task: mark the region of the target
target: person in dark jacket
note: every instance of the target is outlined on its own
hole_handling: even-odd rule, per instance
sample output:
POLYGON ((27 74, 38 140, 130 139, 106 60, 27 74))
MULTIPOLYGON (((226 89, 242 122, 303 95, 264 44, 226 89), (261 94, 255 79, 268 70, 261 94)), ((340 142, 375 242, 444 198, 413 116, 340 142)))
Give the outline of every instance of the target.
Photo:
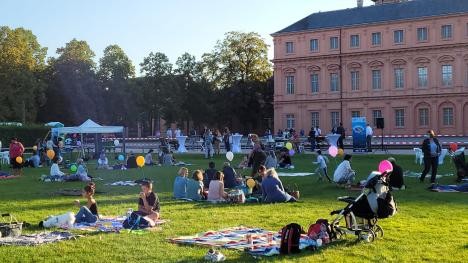
POLYGON ((345 136, 345 130, 342 123, 341 122, 338 128, 337 126, 336 133, 341 135, 338 140, 338 148, 343 149, 344 149, 344 141, 343 143, 345 136))
POLYGON ((224 165, 223 171, 222 171, 224 175, 224 187, 227 188, 234 188, 238 186, 239 186, 239 182, 237 179, 237 175, 235 170, 231 167, 229 162, 225 162, 224 165))
POLYGON ((313 127, 312 127, 309 132, 308 138, 311 145, 311 151, 315 151, 316 137, 315 131, 313 127))
POLYGON ((403 170, 396 162, 395 158, 391 157, 387 159, 392 163, 393 169, 391 174, 389 180, 390 187, 392 187, 392 189, 404 190, 405 188, 403 174, 403 170))
POLYGON ((214 179, 217 171, 215 168, 215 163, 213 162, 209 162, 209 167, 205 172, 203 176, 203 181, 205 188, 208 188, 211 181, 212 180, 214 179))
POLYGON ((423 182, 430 169, 432 171, 431 178, 431 184, 435 184, 436 177, 437 173, 438 164, 438 160, 441 153, 441 146, 438 140, 435 135, 433 130, 428 131, 428 136, 423 142, 421 148, 424 156, 423 161, 424 159, 424 168, 419 181, 423 182))

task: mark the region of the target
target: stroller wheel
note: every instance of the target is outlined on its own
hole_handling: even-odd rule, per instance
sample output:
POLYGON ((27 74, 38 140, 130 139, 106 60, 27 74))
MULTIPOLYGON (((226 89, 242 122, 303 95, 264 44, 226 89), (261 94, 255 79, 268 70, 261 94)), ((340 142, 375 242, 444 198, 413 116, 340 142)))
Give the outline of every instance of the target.
POLYGON ((334 232, 335 238, 337 240, 341 240, 345 238, 346 238, 346 232, 341 229, 342 228, 336 227, 334 230, 335 234, 334 232))
POLYGON ((358 238, 360 241, 364 241, 368 243, 370 243, 374 241, 376 236, 375 235, 374 231, 370 230, 361 231, 358 236, 358 238))
POLYGON ((373 229, 372 229, 375 234, 376 237, 381 238, 384 236, 384 230, 378 225, 374 225, 373 229))

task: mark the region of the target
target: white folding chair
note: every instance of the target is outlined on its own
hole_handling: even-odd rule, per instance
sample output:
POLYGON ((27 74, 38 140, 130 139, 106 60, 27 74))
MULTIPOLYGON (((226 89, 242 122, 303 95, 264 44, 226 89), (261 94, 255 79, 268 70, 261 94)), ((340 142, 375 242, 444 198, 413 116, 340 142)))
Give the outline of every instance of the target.
POLYGON ((7 151, 3 152, 0 152, 0 163, 3 164, 9 165, 10 163, 10 161, 9 152, 7 151))
POLYGON ((443 165, 444 161, 445 158, 448 152, 448 150, 446 149, 442 149, 441 153, 439 157, 439 165, 443 165))
POLYGON ((423 164, 423 154, 422 149, 418 148, 414 148, 415 156, 415 163, 421 165, 423 164))

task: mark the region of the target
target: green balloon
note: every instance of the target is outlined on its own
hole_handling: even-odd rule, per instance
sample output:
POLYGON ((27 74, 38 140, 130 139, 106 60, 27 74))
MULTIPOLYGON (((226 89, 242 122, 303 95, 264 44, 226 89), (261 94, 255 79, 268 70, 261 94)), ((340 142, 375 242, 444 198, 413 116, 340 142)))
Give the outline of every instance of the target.
POLYGON ((70 168, 71 172, 76 172, 77 170, 77 166, 73 164, 73 166, 72 164, 70 168))

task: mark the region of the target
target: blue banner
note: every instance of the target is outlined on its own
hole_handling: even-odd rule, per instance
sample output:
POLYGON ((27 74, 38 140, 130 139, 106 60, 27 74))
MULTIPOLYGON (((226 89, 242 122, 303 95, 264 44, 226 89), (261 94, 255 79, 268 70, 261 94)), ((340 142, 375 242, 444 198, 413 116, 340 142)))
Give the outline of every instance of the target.
POLYGON ((364 117, 355 117, 357 118, 352 118, 352 126, 353 146, 353 152, 367 152, 366 139, 366 118, 364 117))

